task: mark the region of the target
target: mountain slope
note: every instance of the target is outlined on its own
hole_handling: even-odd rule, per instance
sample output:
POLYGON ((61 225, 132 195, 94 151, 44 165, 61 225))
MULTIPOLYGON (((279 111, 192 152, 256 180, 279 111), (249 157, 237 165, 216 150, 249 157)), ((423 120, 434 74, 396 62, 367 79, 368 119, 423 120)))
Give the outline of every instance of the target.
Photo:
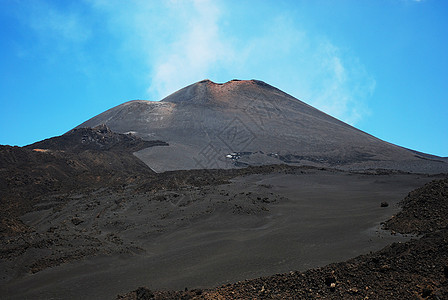
POLYGON ((263 82, 255 80, 233 80, 223 84, 218 84, 205 79, 180 90, 158 102, 137 100, 124 103, 96 116, 77 127, 93 127, 104 123, 114 131, 122 133, 132 133, 146 140, 164 140, 171 146, 148 148, 134 154, 157 172, 177 169, 230 168, 241 166, 279 163, 339 167, 352 169, 385 168, 434 173, 447 171, 448 165, 445 161, 429 161, 409 150, 380 140, 330 116, 283 92, 263 82))
POLYGON ((45 140, 23 147, 0 146, 0 204, 2 208, 0 215, 0 237, 4 235, 13 235, 23 229, 17 217, 38 207, 44 195, 53 194, 58 194, 106 186, 120 186, 151 177, 154 173, 144 164, 131 153, 135 151, 154 146, 164 146, 168 144, 158 141, 144 141, 134 136, 115 133, 104 125, 94 128, 75 129, 61 136, 45 140))

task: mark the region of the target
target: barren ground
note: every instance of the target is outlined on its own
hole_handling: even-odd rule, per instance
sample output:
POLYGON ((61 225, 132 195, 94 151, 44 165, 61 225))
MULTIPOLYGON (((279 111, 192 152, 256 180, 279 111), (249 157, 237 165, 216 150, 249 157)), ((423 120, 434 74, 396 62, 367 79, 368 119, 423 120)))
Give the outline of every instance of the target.
POLYGON ((175 188, 152 191, 138 185, 127 185, 121 189, 101 188, 92 191, 48 196, 32 211, 19 218, 31 230, 20 235, 4 238, 1 265, 2 295, 12 299, 37 298, 112 298, 116 295, 133 289, 140 285, 159 290, 177 290, 187 288, 208 288, 245 279, 293 271, 303 271, 378 250, 395 241, 405 241, 405 238, 380 229, 380 224, 397 212, 397 204, 411 190, 433 179, 427 176, 408 174, 359 174, 310 168, 290 168, 283 170, 235 177, 225 184, 199 186, 180 184, 180 179, 173 180, 175 188), (389 207, 380 207, 383 201, 388 202, 389 207))

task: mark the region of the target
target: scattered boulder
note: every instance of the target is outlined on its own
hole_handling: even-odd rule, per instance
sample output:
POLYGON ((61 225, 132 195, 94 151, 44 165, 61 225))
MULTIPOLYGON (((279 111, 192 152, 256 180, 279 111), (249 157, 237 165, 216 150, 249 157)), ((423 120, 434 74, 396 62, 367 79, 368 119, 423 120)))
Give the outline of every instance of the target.
POLYGON ((432 290, 428 288, 425 288, 423 289, 421 294, 423 298, 427 298, 427 297, 431 296, 432 292, 432 290))
POLYGON ((325 280, 325 284, 329 287, 331 292, 335 291, 336 285, 336 278, 334 276, 333 271, 332 274, 326 277, 325 280))
POLYGON ((147 300, 154 299, 154 295, 151 290, 145 287, 139 287, 136 291, 136 296, 138 300, 147 300))
POLYGON ((77 217, 75 217, 71 219, 71 222, 76 226, 84 222, 84 221, 77 217))
POLYGON ((150 300, 155 299, 155 297, 152 291, 149 289, 145 287, 139 287, 139 288, 135 290, 124 295, 120 295, 115 299, 128 300, 150 300))

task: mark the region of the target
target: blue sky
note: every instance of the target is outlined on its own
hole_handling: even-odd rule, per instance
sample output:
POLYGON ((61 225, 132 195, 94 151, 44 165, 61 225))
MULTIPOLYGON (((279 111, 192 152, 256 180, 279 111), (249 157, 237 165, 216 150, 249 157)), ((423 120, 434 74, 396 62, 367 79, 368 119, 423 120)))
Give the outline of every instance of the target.
POLYGON ((24 145, 63 133, 97 114, 126 101, 135 99, 158 100, 187 85, 206 78, 221 83, 235 78, 262 80, 370 134, 397 145, 440 156, 448 156, 448 0, 375 0, 241 1, 168 1, 79 0, 75 1, 16 0, 0 0, 0 144, 24 145))

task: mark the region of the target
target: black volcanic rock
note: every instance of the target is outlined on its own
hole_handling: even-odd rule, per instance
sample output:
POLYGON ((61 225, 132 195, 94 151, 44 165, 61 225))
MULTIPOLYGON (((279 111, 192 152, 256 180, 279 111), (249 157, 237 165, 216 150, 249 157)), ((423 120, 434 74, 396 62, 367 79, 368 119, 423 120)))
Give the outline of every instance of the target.
POLYGON ((433 181, 420 188, 413 191, 400 203, 403 209, 396 215, 385 223, 385 227, 388 229, 403 233, 409 233, 422 234, 445 228, 448 228, 448 178, 446 179, 433 181))
POLYGON ((43 149, 60 150, 74 152, 78 152, 88 150, 103 150, 124 151, 131 152, 154 146, 168 146, 167 142, 159 141, 145 141, 134 135, 130 134, 122 134, 113 132, 110 128, 103 124, 101 124, 93 128, 78 128, 70 131, 61 136, 51 138, 40 141, 24 147, 30 149, 43 149))
POLYGON ((132 133, 146 140, 161 140, 171 144, 167 147, 155 147, 138 151, 135 155, 156 171, 191 169, 233 168, 243 166, 285 163, 293 165, 308 165, 354 169, 382 168, 431 173, 448 172, 448 164, 446 160, 435 157, 428 158, 415 152, 380 140, 324 113, 264 82, 255 80, 233 80, 219 85, 207 79, 181 89, 158 102, 138 100, 126 102, 92 118, 77 127, 93 127, 104 124, 119 133, 132 133), (248 153, 237 158, 233 153, 248 153))

